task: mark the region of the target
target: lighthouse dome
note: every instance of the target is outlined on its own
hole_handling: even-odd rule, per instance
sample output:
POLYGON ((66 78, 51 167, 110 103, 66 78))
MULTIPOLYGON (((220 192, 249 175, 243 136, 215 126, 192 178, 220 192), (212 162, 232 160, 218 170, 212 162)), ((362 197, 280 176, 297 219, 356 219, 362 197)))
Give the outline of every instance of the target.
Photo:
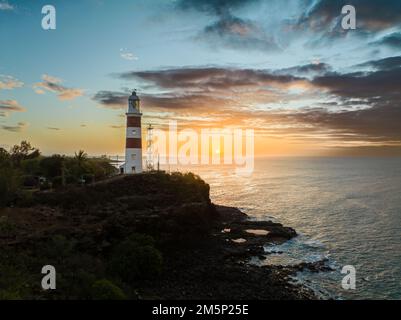
POLYGON ((128 109, 128 113, 140 113, 140 100, 138 96, 137 95, 136 91, 134 90, 128 100, 128 105, 129 103, 128 109))
POLYGON ((137 95, 136 91, 134 90, 129 98, 129 100, 140 100, 138 96, 137 95))

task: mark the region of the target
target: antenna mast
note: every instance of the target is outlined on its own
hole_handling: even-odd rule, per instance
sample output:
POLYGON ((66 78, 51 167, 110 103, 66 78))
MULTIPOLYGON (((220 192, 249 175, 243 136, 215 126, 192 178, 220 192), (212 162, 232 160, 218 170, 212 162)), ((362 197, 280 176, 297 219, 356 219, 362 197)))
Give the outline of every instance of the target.
POLYGON ((153 171, 154 169, 153 149, 153 129, 152 124, 149 124, 147 128, 147 153, 146 166, 148 171, 153 171))

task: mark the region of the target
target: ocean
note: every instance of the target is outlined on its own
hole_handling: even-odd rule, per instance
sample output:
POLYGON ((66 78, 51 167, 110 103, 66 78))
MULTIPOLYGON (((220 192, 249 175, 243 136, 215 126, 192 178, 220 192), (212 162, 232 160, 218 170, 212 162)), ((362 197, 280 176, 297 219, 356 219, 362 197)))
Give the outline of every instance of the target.
POLYGON ((217 204, 239 207, 253 219, 273 220, 294 228, 300 236, 280 246, 265 246, 267 257, 266 261, 256 263, 289 265, 301 262, 312 262, 326 259, 334 271, 317 273, 305 272, 299 273, 294 280, 305 284, 323 296, 340 299, 401 299, 401 158, 278 158, 272 157, 255 159, 255 170, 251 176, 243 177, 236 175, 233 168, 220 166, 177 168, 181 171, 192 171, 198 174, 210 185, 212 201, 217 204), (353 265, 356 271, 356 290, 346 290, 342 289, 341 280, 345 275, 341 274, 342 266, 353 265))

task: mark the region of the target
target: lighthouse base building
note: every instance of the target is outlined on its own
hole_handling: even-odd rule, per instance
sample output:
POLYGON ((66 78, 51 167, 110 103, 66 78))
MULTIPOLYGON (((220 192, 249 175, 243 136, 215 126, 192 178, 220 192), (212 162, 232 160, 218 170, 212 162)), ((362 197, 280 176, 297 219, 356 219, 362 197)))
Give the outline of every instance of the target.
POLYGON ((125 174, 129 174, 142 173, 143 169, 142 164, 142 142, 141 123, 141 119, 142 115, 140 107, 140 100, 135 91, 134 91, 128 100, 128 111, 126 114, 127 118, 126 137, 125 162, 120 168, 120 172, 125 174))

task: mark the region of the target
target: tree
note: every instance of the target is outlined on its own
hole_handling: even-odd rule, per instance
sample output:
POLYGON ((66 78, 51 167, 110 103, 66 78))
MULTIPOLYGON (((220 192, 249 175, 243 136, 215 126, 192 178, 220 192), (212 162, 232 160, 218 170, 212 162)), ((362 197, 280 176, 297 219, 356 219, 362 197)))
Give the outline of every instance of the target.
POLYGON ((40 156, 40 152, 37 148, 32 147, 30 143, 26 141, 22 141, 20 145, 14 145, 11 149, 10 154, 11 160, 14 166, 19 167, 21 163, 22 160, 31 159, 32 159, 36 158, 40 156))
POLYGON ((88 159, 88 155, 83 150, 79 150, 77 154, 76 152, 75 155, 74 159, 77 165, 78 171, 78 175, 81 176, 85 171, 85 165, 88 159))
POLYGON ((26 159, 22 161, 21 162, 21 168, 24 174, 27 175, 31 175, 35 176, 42 175, 43 170, 42 169, 40 163, 41 165, 42 158, 40 157, 38 157, 34 159, 26 159))
POLYGON ((93 175, 96 180, 106 178, 118 173, 118 170, 111 164, 109 159, 103 158, 97 158, 99 159, 93 158, 95 159, 88 159, 88 160, 85 167, 86 171, 85 173, 93 175))
POLYGON ((60 155, 54 155, 52 156, 43 158, 40 162, 40 167, 42 171, 47 178, 53 178, 58 176, 62 176, 64 157, 60 155))
POLYGON ((0 148, 0 167, 4 167, 9 166, 10 162, 10 156, 9 154, 4 148, 0 148))
POLYGON ((76 160, 78 165, 81 166, 86 162, 87 158, 87 152, 86 154, 83 150, 79 150, 79 152, 77 153, 75 153, 75 160, 76 160))

